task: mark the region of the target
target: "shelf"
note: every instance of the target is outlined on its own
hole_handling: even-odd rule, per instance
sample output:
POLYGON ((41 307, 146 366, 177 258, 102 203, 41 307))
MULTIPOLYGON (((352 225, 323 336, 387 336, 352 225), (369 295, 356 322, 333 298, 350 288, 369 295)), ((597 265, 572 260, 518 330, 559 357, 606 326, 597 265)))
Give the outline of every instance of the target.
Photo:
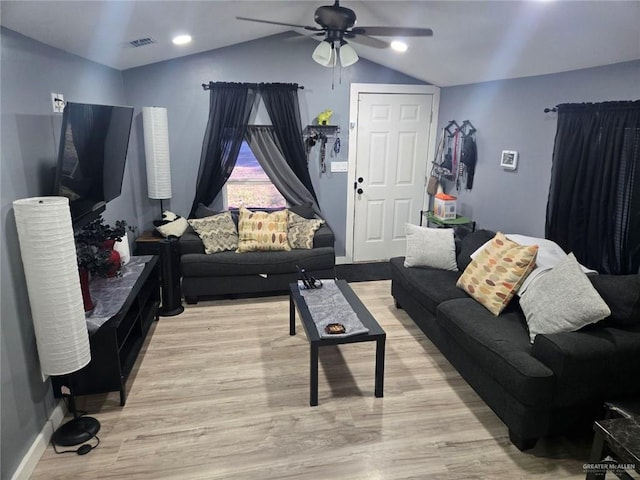
POLYGON ((313 133, 320 133, 326 136, 332 136, 336 135, 340 133, 340 127, 337 125, 307 125, 304 130, 304 136, 307 137, 313 133))

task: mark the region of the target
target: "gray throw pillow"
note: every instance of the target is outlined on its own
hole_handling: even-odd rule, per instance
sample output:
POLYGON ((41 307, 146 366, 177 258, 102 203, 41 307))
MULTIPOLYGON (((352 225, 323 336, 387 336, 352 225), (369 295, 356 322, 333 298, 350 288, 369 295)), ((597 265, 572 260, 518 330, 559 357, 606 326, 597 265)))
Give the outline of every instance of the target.
POLYGON ((549 334, 575 331, 587 325, 595 323, 609 316, 611 312, 607 305, 595 289, 581 268, 574 255, 570 253, 567 257, 550 270, 541 275, 532 282, 520 298, 520 305, 525 315, 532 344, 537 334, 549 334))
POLYGON ((457 271, 456 253, 453 229, 439 228, 430 228, 418 226, 406 223, 405 227, 406 239, 407 243, 404 267, 428 267, 445 270, 457 271))

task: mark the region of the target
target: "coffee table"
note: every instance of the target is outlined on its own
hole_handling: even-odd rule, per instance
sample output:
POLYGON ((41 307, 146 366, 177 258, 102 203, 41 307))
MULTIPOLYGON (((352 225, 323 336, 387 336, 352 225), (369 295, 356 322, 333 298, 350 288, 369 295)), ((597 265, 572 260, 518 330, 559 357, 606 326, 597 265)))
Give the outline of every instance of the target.
POLYGON ((627 470, 634 470, 640 474, 640 400, 626 402, 620 401, 604 403, 607 410, 605 419, 594 421, 594 430, 595 434, 589 461, 585 466, 587 480, 597 480, 604 479, 607 472, 613 473, 619 478, 632 479, 627 470), (603 461, 603 457, 611 458, 611 454, 616 458, 609 461, 603 461))
POLYGON ((339 289, 364 326, 368 328, 369 332, 352 336, 333 338, 321 337, 318 332, 312 315, 301 293, 297 283, 290 284, 290 335, 296 335, 295 314, 297 308, 308 341, 310 345, 310 406, 318 406, 318 348, 324 346, 376 341, 375 388, 375 397, 383 397, 384 367, 386 333, 353 291, 345 280, 336 280, 336 285, 339 289))

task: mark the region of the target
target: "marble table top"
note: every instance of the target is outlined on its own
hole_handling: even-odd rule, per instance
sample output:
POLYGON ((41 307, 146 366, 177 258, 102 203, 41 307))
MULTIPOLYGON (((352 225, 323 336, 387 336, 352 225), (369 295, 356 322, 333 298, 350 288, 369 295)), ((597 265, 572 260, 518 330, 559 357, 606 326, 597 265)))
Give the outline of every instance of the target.
POLYGON ((96 332, 103 324, 120 311, 126 300, 130 292, 144 268, 146 263, 153 257, 149 255, 143 256, 133 256, 128 264, 123 266, 118 276, 105 278, 101 277, 93 278, 90 283, 90 292, 95 305, 93 310, 85 314, 88 330, 90 335, 96 332))
POLYGON ((603 433, 606 442, 609 447, 616 455, 620 463, 632 464, 636 472, 640 473, 640 425, 637 418, 627 418, 621 417, 595 421, 595 429, 599 430, 603 433))

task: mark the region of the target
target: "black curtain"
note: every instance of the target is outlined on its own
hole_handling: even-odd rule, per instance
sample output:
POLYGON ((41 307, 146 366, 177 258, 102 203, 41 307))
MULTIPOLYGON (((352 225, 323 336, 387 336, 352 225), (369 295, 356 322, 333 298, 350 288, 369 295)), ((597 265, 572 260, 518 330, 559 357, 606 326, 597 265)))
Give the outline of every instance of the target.
POLYGON ((579 262, 602 273, 621 274, 637 274, 640 270, 640 101, 608 102, 594 104, 563 104, 558 106, 558 122, 554 148, 551 180, 546 219, 546 237, 556 242, 567 252, 573 252, 579 262))
POLYGON ((303 135, 298 96, 298 84, 292 84, 272 83, 259 85, 262 97, 273 126, 277 139, 287 162, 297 177, 309 191, 317 202, 317 198, 309 174, 303 139, 303 135))
POLYGON ((257 95, 256 85, 235 83, 209 82, 210 98, 209 116, 204 138, 194 200, 192 206, 190 217, 194 215, 199 204, 210 205, 221 190, 231 174, 236 162, 237 158, 245 133, 251 111, 257 95))

